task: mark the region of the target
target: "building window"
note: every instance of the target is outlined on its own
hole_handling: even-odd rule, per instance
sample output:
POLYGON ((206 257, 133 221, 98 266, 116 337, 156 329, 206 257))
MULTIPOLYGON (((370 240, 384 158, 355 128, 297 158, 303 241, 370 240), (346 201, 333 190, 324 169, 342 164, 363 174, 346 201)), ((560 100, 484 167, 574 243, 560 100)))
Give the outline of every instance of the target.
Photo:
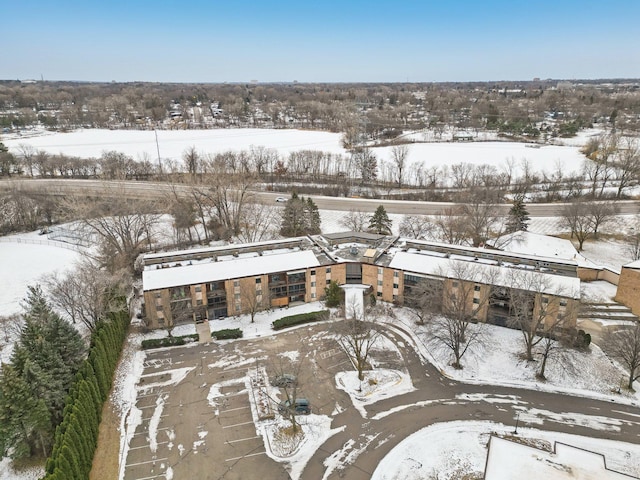
POLYGON ((314 293, 312 293, 311 296, 312 299, 315 299, 316 298, 316 294, 314 293))
POLYGON ((201 299, 197 299, 199 300, 196 300, 196 305, 199 306, 203 304, 203 301, 201 299))
POLYGON ((157 297, 155 298, 159 298, 157 299, 161 298, 162 294, 161 296, 161 292, 156 292, 155 296, 157 297))
POLYGON ((238 301, 240 300, 240 293, 235 293, 234 296, 235 300, 238 301))
POLYGON ((382 286, 383 285, 383 281, 382 280, 378 280, 377 283, 378 286, 382 286))
POLYGON ((195 292, 202 292, 202 288, 201 285, 197 285, 196 287, 195 285, 195 292))
POLYGON ((542 303, 544 304, 548 304, 549 302, 549 298, 547 297, 542 297, 542 303))
POLYGON ((481 287, 480 285, 474 285, 474 291, 480 291, 481 287))
POLYGON ((459 282, 457 281, 453 281, 452 284, 452 288, 457 288, 459 284, 459 282))
POLYGON ((327 267, 326 269, 326 273, 330 274, 331 272, 331 267, 327 267))
POLYGON ((315 276, 316 274, 316 270, 311 270, 310 273, 311 276, 315 276))
POLYGON ((383 274, 383 268, 378 268, 378 274, 381 275, 383 274))
POLYGON ((567 305, 567 300, 565 299, 563 299, 559 301, 559 305, 562 307, 566 307, 567 305))
POLYGON ((331 282, 332 281, 328 279, 327 281, 326 279, 326 285, 329 285, 331 282))
POLYGON ((393 287, 395 289, 399 288, 399 286, 396 282, 395 284, 394 282, 393 287))
POLYGON ((256 284, 261 284, 261 278, 256 278, 255 281, 256 284))
POLYGON ((316 282, 314 281, 315 282, 311 282, 311 287, 315 287, 316 286, 316 282))
POLYGON ((394 271, 394 277, 397 278, 399 277, 399 273, 398 271, 394 271))
POLYGON ((234 286, 237 287, 239 286, 239 280, 234 280, 234 286))
POLYGON ((393 295, 392 299, 394 300, 392 301, 397 301, 398 299, 398 295, 393 295))
POLYGON ((379 291, 376 293, 377 297, 382 297, 382 293, 383 292, 379 291))
POLYGON ((241 310, 241 306, 240 305, 236 305, 235 307, 235 311, 238 312, 242 311, 241 310))
POLYGON ((479 304, 480 299, 478 298, 473 298, 473 303, 475 304, 479 304))
POLYGON ((163 310, 163 306, 161 305, 156 305, 156 311, 161 311, 163 310))

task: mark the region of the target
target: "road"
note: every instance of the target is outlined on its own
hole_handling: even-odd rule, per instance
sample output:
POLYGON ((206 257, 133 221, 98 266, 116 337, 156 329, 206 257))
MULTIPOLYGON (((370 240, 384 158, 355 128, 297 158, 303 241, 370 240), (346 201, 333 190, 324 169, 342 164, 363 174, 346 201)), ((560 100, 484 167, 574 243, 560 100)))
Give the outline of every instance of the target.
POLYGON ((354 480, 369 479, 380 461, 406 437, 427 426, 449 421, 484 420, 513 426, 519 417, 520 426, 633 443, 637 443, 640 433, 640 408, 620 403, 526 389, 462 383, 443 377, 436 368, 417 355, 412 336, 400 326, 386 324, 385 334, 398 348, 399 353, 388 357, 375 356, 378 367, 408 371, 415 388, 412 392, 379 401, 366 407, 367 418, 363 418, 344 391, 336 388, 335 374, 349 368, 350 362, 331 334, 331 325, 314 325, 260 338, 147 351, 143 374, 138 385, 137 407, 142 411, 141 422, 132 438, 126 460, 125 479, 166 477, 169 467, 176 478, 204 478, 232 480, 255 478, 259 470, 261 478, 289 479, 283 463, 276 462, 266 455, 266 447, 253 422, 246 380, 249 371, 254 367, 265 366, 270 375, 284 352, 298 351, 306 366, 299 371, 300 394, 311 401, 314 413, 333 417, 331 429, 345 428, 324 442, 307 463, 300 478, 304 480, 346 478, 354 480), (341 462, 340 468, 328 474, 324 461, 337 452, 343 452, 342 458, 349 456, 350 460, 341 462), (171 381, 179 371, 189 372, 177 383, 171 381))
MULTIPOLYGON (((97 195, 106 196, 126 196, 131 198, 152 199, 166 199, 173 191, 187 193, 189 189, 187 185, 149 182, 126 181, 122 182, 72 179, 47 179, 21 180, 0 180, 0 191, 21 190, 52 195, 75 196, 97 195)), ((357 210, 365 212, 372 212, 382 204, 388 213, 410 215, 436 215, 451 207, 452 203, 334 197, 310 195, 320 210, 335 210, 342 211, 357 210)), ((566 204, 562 203, 528 203, 527 209, 531 217, 560 217, 566 204)), ((640 212, 640 201, 633 200, 616 201, 620 215, 636 214, 640 212)), ((284 206, 284 203, 276 203, 275 198, 284 195, 280 192, 257 192, 253 193, 257 200, 276 205, 284 206)), ((512 205, 506 204, 497 206, 500 214, 506 216, 512 205)))

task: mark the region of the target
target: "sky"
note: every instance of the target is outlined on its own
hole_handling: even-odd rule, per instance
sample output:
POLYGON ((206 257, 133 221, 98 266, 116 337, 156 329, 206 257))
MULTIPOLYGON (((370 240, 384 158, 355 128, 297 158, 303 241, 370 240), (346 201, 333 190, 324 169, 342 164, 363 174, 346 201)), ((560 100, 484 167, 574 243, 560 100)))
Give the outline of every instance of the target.
POLYGON ((4 41, 0 53, 0 79, 30 79, 100 81, 213 82, 413 82, 555 79, 640 78, 640 0, 538 0, 534 2, 518 0, 400 0, 395 2, 379 0, 274 1, 164 0, 73 0, 0 0, 4 41))

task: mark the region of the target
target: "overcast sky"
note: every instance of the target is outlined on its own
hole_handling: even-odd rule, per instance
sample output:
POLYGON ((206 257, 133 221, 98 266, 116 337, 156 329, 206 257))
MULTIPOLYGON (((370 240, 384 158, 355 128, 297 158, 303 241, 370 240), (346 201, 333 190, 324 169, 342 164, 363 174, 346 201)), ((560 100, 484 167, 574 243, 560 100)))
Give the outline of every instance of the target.
POLYGON ((227 0, 191 1, 104 0, 64 1, 0 0, 3 40, 0 49, 0 79, 88 80, 95 81, 221 82, 274 81, 329 82, 396 82, 498 80, 528 80, 534 78, 640 78, 640 0, 534 0, 458 0, 352 1, 348 0, 248 1, 227 0))

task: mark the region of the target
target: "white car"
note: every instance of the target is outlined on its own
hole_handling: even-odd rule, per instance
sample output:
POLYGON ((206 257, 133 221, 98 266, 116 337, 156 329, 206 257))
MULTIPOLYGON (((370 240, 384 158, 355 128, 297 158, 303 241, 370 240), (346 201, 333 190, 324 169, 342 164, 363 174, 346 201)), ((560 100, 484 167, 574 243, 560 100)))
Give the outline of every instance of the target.
POLYGON ((286 202, 289 200, 285 197, 277 197, 275 200, 275 202, 281 203, 282 202, 286 202))

